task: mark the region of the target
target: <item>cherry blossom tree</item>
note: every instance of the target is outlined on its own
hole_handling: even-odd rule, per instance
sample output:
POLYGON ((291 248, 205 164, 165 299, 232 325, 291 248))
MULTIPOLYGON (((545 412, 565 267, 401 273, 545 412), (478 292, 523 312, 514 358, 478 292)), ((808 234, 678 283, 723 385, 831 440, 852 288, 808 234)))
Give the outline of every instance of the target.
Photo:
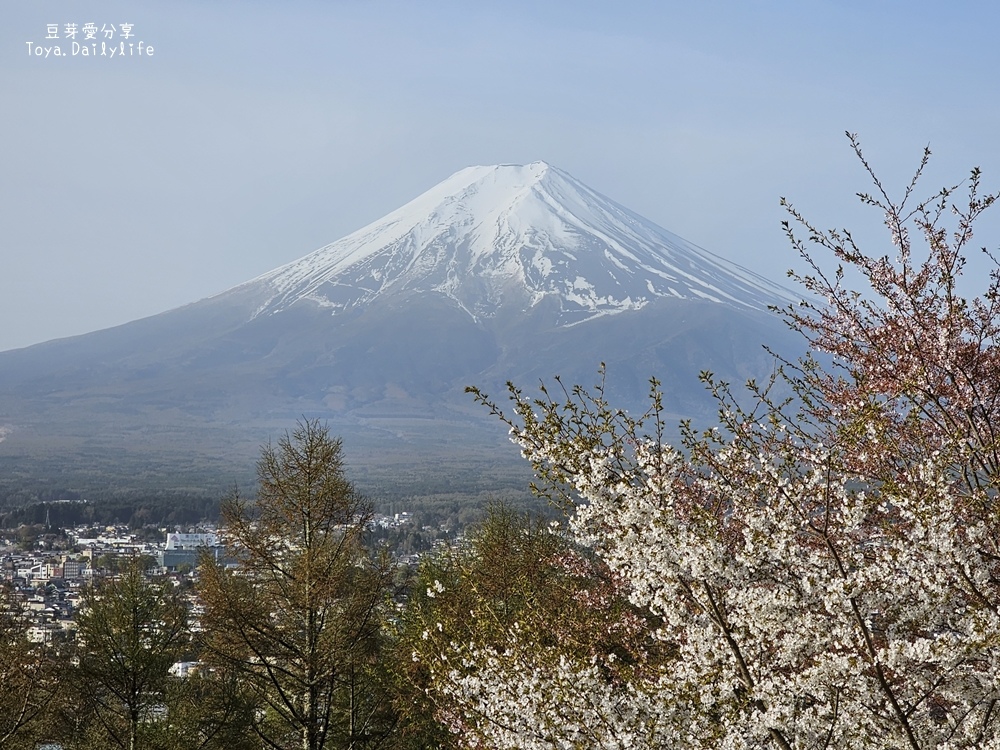
MULTIPOLYGON (((521 744, 557 731, 593 739, 607 732, 594 718, 601 715, 620 730, 641 731, 640 724, 656 718, 649 710, 642 717, 637 700, 626 717, 612 707, 625 705, 621 690, 629 691, 639 671, 655 670, 662 660, 661 643, 650 636, 646 618, 628 601, 621 581, 604 565, 561 533, 558 524, 547 525, 502 505, 491 506, 486 520, 459 544, 425 561, 411 596, 403 641, 415 661, 409 680, 430 699, 416 700, 416 712, 435 717, 462 744, 475 740, 486 746, 547 746, 521 744), (545 707, 558 704, 558 713, 547 715, 545 707)), ((438 732, 435 747, 452 747, 438 732)))
POLYGON ((962 283, 975 222, 997 197, 981 194, 979 170, 964 184, 918 202, 914 196, 929 153, 897 202, 891 199, 851 135, 853 149, 876 188, 861 201, 883 213, 892 246, 891 256, 861 250, 848 230, 820 231, 790 204, 786 232, 812 272, 798 278, 811 299, 781 312, 821 356, 781 364, 772 384, 749 384, 756 397, 744 407, 707 372, 702 377, 720 404, 719 424, 703 432, 685 423, 679 445, 666 444, 659 383, 652 381, 650 410, 637 417, 610 406, 601 387, 543 389, 536 399, 511 386, 509 411, 474 389, 475 396, 503 421, 537 473, 537 489, 567 509, 567 533, 615 576, 660 648, 648 668, 611 671, 554 631, 546 638, 515 620, 489 639, 441 630, 438 650, 416 655, 431 664, 431 691, 453 706, 460 743, 468 747, 553 748, 1000 748, 1000 516, 997 505, 1000 412, 1000 275, 995 260, 982 294, 965 298, 962 283), (854 272, 863 280, 861 290, 846 287, 854 272))

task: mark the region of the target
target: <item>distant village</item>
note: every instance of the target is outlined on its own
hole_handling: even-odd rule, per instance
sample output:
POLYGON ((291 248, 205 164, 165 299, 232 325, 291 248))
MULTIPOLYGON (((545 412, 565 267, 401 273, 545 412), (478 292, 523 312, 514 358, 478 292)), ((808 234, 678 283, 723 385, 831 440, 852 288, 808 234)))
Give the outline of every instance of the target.
MULTIPOLYGON (((27 630, 27 638, 34 643, 52 643, 73 638, 76 628, 75 616, 83 598, 83 589, 97 578, 114 575, 126 559, 144 558, 149 562, 148 575, 168 578, 188 604, 192 630, 197 630, 200 607, 194 587, 200 556, 207 552, 217 561, 234 565, 237 561, 227 558, 218 528, 204 524, 183 532, 158 528, 159 539, 150 540, 148 533, 140 535, 126 525, 96 527, 89 525, 65 530, 65 536, 50 534, 40 536, 32 549, 22 549, 15 538, 0 538, 0 580, 11 588, 23 605, 30 624, 27 630)), ((369 527, 377 533, 403 529, 412 523, 411 513, 401 512, 391 516, 375 515, 369 527)), ((399 563, 413 565, 419 558, 419 553, 396 554, 399 563)), ((185 665, 175 665, 182 672, 185 665)))

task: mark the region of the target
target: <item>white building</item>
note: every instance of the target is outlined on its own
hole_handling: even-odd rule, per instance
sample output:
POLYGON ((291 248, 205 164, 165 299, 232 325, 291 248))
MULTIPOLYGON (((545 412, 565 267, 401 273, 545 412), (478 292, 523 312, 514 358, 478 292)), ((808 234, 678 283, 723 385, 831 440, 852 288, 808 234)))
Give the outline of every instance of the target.
POLYGON ((205 547, 214 547, 219 546, 218 538, 215 533, 167 533, 165 550, 194 549, 205 547))

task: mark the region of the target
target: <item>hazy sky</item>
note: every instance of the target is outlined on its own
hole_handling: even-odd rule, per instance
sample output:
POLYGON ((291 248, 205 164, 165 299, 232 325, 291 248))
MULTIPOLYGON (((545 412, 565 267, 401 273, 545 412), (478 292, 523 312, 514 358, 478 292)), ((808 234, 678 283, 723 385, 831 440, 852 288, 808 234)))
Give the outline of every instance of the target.
MULTIPOLYGON (((935 152, 926 192, 982 166, 987 184, 1000 188, 999 6, 990 2, 841 1, 525 2, 330 0, 130 0, 0 0, 0 321, 0 350, 112 326, 210 296, 314 250, 378 218, 466 165, 545 160, 690 241, 778 280, 795 261, 780 230, 779 197, 786 196, 823 226, 868 226, 874 218, 851 196, 869 187, 842 134, 856 130, 888 187, 902 187, 926 144, 935 152), (74 56, 66 25, 95 23, 98 42, 133 44, 131 57, 74 56), (29 55, 30 50, 60 45, 66 57, 29 55), (140 40, 153 56, 133 54, 140 40)), ((999 230, 979 237, 994 250, 1000 242, 999 230)), ((871 233, 874 250, 885 253, 881 234, 871 233)))

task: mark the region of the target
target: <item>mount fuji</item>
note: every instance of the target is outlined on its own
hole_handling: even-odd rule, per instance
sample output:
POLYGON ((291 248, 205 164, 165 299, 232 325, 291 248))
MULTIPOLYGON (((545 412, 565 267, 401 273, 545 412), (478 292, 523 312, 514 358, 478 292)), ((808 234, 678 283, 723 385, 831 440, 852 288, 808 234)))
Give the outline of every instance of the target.
POLYGON ((527 164, 465 168, 388 216, 326 247, 248 283, 267 290, 268 298, 257 313, 272 314, 306 301, 336 313, 367 306, 383 298, 411 291, 438 294, 466 312, 474 320, 489 319, 519 304, 521 313, 548 298, 558 306, 557 325, 568 326, 608 314, 641 309, 657 298, 700 299, 756 310, 788 299, 787 291, 662 229, 543 162, 527 164))
POLYGON ((392 472, 429 478, 449 465, 480 476, 513 454, 497 424, 489 421, 462 391, 471 383, 496 393, 508 379, 525 386, 560 375, 565 382, 593 383, 600 362, 607 362, 609 393, 618 405, 639 407, 653 374, 665 384, 667 408, 678 417, 703 415, 710 406, 696 378, 705 368, 735 382, 767 374, 774 365, 760 344, 788 352, 800 347, 767 307, 788 305, 795 297, 788 290, 668 232, 544 162, 465 168, 385 217, 319 250, 211 298, 115 328, 0 353, 0 469, 84 484, 94 478, 124 484, 231 484, 254 460, 258 445, 303 416, 324 418, 343 439, 354 469, 380 483, 392 472))

